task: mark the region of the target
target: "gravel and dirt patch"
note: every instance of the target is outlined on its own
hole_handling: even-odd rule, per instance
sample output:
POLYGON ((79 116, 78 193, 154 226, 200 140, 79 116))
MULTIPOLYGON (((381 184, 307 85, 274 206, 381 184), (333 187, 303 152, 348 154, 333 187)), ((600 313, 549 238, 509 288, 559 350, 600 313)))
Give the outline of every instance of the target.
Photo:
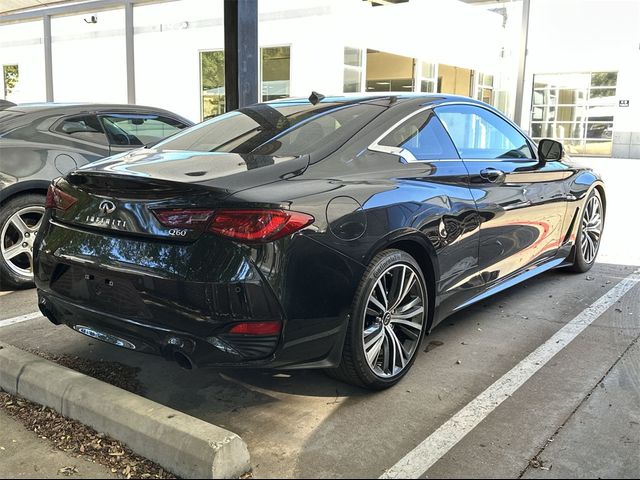
MULTIPOLYGON (((93 462, 104 465, 121 478, 152 479, 171 479, 178 478, 153 462, 141 457, 130 450, 121 443, 74 420, 68 419, 51 409, 0 391, 0 409, 19 421, 28 429, 32 431, 41 438, 47 440, 56 448, 78 458, 83 457, 93 462)), ((72 466, 59 473, 68 476, 77 473, 72 466)))

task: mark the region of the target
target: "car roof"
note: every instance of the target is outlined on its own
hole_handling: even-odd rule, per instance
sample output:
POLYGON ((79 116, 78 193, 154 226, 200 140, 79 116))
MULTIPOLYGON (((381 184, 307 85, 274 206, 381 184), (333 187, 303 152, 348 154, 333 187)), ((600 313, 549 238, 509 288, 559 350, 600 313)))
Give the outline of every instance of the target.
MULTIPOLYGON (((455 102, 459 102, 472 103, 482 105, 485 103, 469 97, 457 95, 437 93, 391 92, 382 94, 378 92, 372 93, 365 93, 347 94, 323 97, 320 103, 331 103, 344 104, 380 102, 384 102, 388 104, 400 104, 410 102, 417 102, 425 105, 455 102)), ((299 98, 290 98, 268 101, 267 104, 291 104, 308 103, 310 98, 297 97, 299 98)))
POLYGON ((87 111, 144 111, 169 112, 163 109, 138 105, 114 104, 75 103, 26 103, 9 107, 6 110, 28 114, 42 112, 50 113, 59 111, 62 112, 87 111))

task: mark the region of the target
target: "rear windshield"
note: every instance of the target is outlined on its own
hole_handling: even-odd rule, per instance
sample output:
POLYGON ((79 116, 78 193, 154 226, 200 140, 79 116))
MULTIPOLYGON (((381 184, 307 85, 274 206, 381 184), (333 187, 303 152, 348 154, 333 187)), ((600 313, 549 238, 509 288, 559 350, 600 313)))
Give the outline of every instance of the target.
POLYGON ((384 107, 369 104, 321 103, 314 106, 307 102, 294 103, 290 102, 259 104, 222 115, 191 128, 157 144, 154 148, 162 150, 180 150, 206 152, 226 152, 244 154, 283 156, 296 156, 338 148, 384 110, 384 107))

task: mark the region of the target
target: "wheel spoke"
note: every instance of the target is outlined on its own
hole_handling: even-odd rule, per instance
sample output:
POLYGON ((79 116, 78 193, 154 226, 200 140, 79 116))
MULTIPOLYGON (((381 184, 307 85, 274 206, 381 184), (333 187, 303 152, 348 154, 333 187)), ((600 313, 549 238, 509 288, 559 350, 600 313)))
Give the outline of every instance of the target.
POLYGON ((392 320, 395 319, 408 319, 413 318, 420 314, 424 311, 424 308, 421 306, 412 310, 407 313, 399 314, 393 314, 392 316, 392 320))
POLYGON ((398 317, 392 317, 392 319, 391 323, 394 324, 400 325, 412 328, 421 332, 423 324, 414 322, 411 322, 407 320, 401 319, 396 318, 398 317))
POLYGON ((21 254, 26 253, 29 251, 23 247, 21 243, 18 243, 14 245, 3 251, 3 255, 6 260, 10 260, 21 254))
POLYGON ((396 311, 401 313, 405 312, 419 303, 420 303, 421 299, 420 297, 417 297, 412 300, 404 305, 396 309, 396 311))
POLYGON ((398 361, 400 362, 400 369, 402 369, 406 366, 407 362, 406 356, 407 356, 406 352, 402 344, 392 328, 388 327, 387 326, 387 330, 392 341, 394 352, 394 361, 393 363, 394 371, 398 361))
POLYGON ((398 296, 395 300, 393 304, 390 308, 393 312, 402 302, 406 297, 409 292, 415 283, 417 278, 414 272, 410 269, 409 272, 408 279, 405 279, 405 273, 407 269, 405 266, 402 275, 402 280, 401 285, 398 296))
POLYGON ((379 355, 383 344, 385 339, 384 328, 381 328, 379 333, 367 344, 365 346, 365 351, 369 365, 375 367, 379 355))
POLYGON ((369 300, 370 302, 371 303, 378 308, 381 313, 383 313, 387 310, 386 309, 379 301, 379 300, 372 295, 371 295, 369 300))
POLYGON ((30 230, 26 223, 23 220, 19 214, 15 214, 15 215, 11 217, 10 221, 20 233, 24 236, 24 233, 29 232, 30 230))
POLYGON ((388 308, 388 302, 387 295, 385 291, 384 287, 382 284, 382 279, 381 277, 376 284, 376 286, 380 292, 382 296, 382 300, 384 303, 384 309, 388 308))

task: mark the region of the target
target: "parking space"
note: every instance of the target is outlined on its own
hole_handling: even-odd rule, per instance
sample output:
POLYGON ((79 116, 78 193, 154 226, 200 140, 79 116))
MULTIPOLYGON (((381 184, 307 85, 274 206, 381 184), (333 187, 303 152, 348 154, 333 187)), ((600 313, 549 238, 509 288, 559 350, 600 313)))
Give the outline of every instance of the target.
MULTIPOLYGON (((21 317, 37 311, 34 291, 4 292, 0 298, 0 340, 21 348, 121 362, 138 368, 146 397, 239 433, 249 445, 255 477, 379 477, 425 441, 433 441, 439 428, 576 318, 587 312, 591 323, 532 374, 522 379, 522 386, 483 413, 476 427, 469 429, 456 445, 443 447, 428 465, 428 477, 541 477, 619 475, 634 476, 640 469, 640 421, 638 417, 640 356, 640 282, 636 282, 640 255, 636 250, 640 228, 632 217, 626 178, 640 171, 640 161, 605 160, 597 160, 608 182, 609 202, 607 224, 599 263, 587 274, 576 275, 560 271, 549 272, 471 307, 446 320, 427 337, 411 373, 395 388, 375 394, 334 381, 316 371, 195 370, 187 372, 161 359, 118 349, 52 324, 45 319, 21 317), (588 308, 604 296, 608 302, 601 312, 588 308), (592 441, 592 432, 599 431, 598 441, 592 441), (9 326, 7 319, 24 319, 9 326), (628 288, 621 293, 621 282, 628 288)), ((419 454, 410 461, 419 463, 425 461, 419 454)))

